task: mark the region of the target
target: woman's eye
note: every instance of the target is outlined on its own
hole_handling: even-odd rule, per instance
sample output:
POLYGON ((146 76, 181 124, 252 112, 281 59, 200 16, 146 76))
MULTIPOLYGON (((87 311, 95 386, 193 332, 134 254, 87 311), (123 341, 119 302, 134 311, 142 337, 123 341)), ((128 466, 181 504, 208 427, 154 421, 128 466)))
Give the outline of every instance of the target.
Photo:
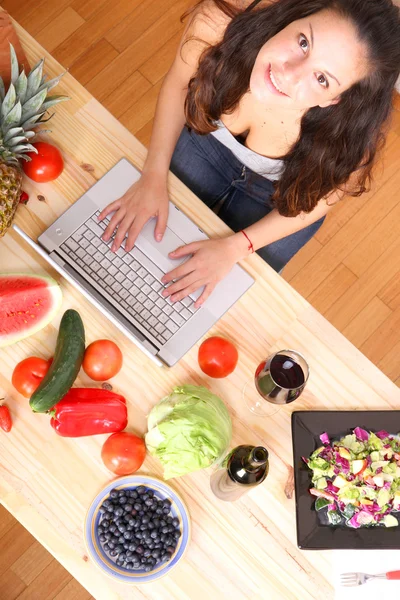
POLYGON ((307 51, 309 48, 309 43, 307 38, 302 34, 301 34, 299 38, 299 44, 303 51, 307 51))
POLYGON ((327 88, 329 87, 329 83, 326 77, 322 74, 318 75, 317 76, 317 80, 320 85, 326 88, 327 88))

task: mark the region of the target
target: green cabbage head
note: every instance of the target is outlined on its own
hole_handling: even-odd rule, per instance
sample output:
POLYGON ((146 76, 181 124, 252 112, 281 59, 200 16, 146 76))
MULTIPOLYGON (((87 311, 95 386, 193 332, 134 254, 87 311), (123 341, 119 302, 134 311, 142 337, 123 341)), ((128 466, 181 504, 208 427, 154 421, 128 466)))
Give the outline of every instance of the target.
POLYGON ((176 387, 170 395, 162 399, 151 411, 148 417, 148 432, 145 438, 147 448, 152 455, 159 458, 164 468, 164 479, 168 479, 186 474, 210 466, 225 453, 230 443, 232 432, 231 418, 225 405, 221 399, 203 387, 188 385, 176 387))

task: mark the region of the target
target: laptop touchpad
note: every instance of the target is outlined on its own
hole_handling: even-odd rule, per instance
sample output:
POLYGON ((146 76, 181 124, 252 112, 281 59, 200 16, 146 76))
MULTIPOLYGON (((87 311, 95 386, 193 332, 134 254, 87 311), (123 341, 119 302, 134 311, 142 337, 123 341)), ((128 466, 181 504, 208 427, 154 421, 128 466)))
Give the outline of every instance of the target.
POLYGON ((152 217, 143 228, 136 241, 136 246, 165 273, 170 271, 175 268, 188 259, 188 256, 174 260, 168 257, 169 252, 175 250, 180 246, 185 245, 185 242, 174 233, 171 229, 167 227, 164 235, 162 241, 157 242, 154 237, 154 232, 156 219, 152 217))

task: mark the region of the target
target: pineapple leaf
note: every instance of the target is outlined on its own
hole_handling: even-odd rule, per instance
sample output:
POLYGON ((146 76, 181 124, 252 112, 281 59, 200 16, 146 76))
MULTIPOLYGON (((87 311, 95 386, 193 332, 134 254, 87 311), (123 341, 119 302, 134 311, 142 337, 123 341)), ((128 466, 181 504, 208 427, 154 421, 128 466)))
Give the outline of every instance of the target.
POLYGON ((15 86, 19 76, 19 66, 18 61, 15 50, 12 44, 10 42, 10 46, 11 68, 11 81, 13 84, 15 86))
POLYGON ((24 131, 22 127, 16 127, 8 130, 6 134, 4 136, 4 143, 6 143, 12 138, 23 133, 24 133, 24 131))
POLYGON ((57 86, 63 76, 65 75, 67 71, 65 71, 58 76, 48 81, 42 81, 38 91, 40 91, 43 89, 47 89, 48 92, 52 89, 57 86))
POLYGON ((0 92, 1 100, 2 102, 5 96, 5 88, 3 80, 1 76, 0 77, 0 92))
MULTIPOLYGON (((42 111, 45 110, 43 103, 47 95, 47 90, 43 90, 32 97, 23 105, 22 116, 22 120, 28 119, 36 115, 40 109, 42 111)), ((28 79, 28 90, 29 88, 29 77, 28 79)))
POLYGON ((16 93, 20 100, 22 104, 25 102, 27 90, 27 78, 24 71, 22 71, 18 78, 15 86, 16 88, 16 93))
POLYGON ((22 123, 21 126, 23 129, 27 129, 33 127, 35 124, 38 125, 42 117, 45 113, 46 112, 41 112, 41 113, 34 115, 36 116, 31 117, 22 123))
POLYGON ((19 157, 19 159, 23 159, 28 162, 30 162, 32 159, 32 157, 28 155, 24 154, 20 154, 19 157))
POLYGON ((27 142, 27 139, 25 135, 24 136, 20 136, 14 137, 8 142, 7 146, 10 148, 12 148, 17 145, 21 142, 27 142))
POLYGON ((19 124, 21 119, 22 109, 20 101, 18 101, 12 109, 7 115, 4 120, 2 126, 2 128, 4 133, 7 128, 7 130, 14 125, 15 125, 19 124))
POLYGON ((19 145, 16 145, 18 146, 12 148, 12 152, 16 154, 22 153, 25 152, 31 152, 33 151, 37 153, 37 150, 33 145, 29 144, 23 144, 19 145))
POLYGON ((35 66, 29 74, 27 80, 27 98, 31 99, 33 97, 37 94, 41 81, 42 77, 43 66, 44 60, 42 59, 35 66))
POLYGON ((37 134, 37 132, 30 130, 32 131, 26 131, 24 132, 25 134, 26 139, 30 139, 36 136, 37 134))
POLYGON ((44 102, 42 108, 46 110, 52 106, 60 102, 71 99, 69 97, 60 95, 55 95, 53 96, 48 96, 47 100, 44 102))
POLYGON ((15 89, 14 85, 11 83, 6 95, 3 101, 1 109, 1 120, 3 120, 13 108, 15 104, 16 100, 16 96, 15 89))

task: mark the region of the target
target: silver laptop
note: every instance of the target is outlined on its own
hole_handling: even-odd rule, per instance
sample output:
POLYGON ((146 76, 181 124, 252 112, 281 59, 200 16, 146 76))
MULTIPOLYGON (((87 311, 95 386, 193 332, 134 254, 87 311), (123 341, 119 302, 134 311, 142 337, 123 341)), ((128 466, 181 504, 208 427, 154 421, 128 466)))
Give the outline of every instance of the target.
POLYGON ((154 240, 155 218, 149 220, 138 237, 135 246, 128 254, 122 246, 116 253, 111 252, 112 238, 107 244, 101 239, 111 215, 101 222, 96 218, 108 204, 123 195, 133 183, 140 178, 140 173, 127 159, 122 159, 81 197, 38 238, 38 245, 14 224, 14 229, 59 272, 71 283, 130 339, 158 364, 174 365, 254 283, 254 279, 236 264, 231 271, 216 287, 212 294, 198 310, 193 305, 203 290, 174 303, 160 295, 165 286, 160 282, 162 276, 188 258, 171 260, 167 254, 182 245, 208 238, 205 234, 171 202, 166 232, 161 243, 154 240))

